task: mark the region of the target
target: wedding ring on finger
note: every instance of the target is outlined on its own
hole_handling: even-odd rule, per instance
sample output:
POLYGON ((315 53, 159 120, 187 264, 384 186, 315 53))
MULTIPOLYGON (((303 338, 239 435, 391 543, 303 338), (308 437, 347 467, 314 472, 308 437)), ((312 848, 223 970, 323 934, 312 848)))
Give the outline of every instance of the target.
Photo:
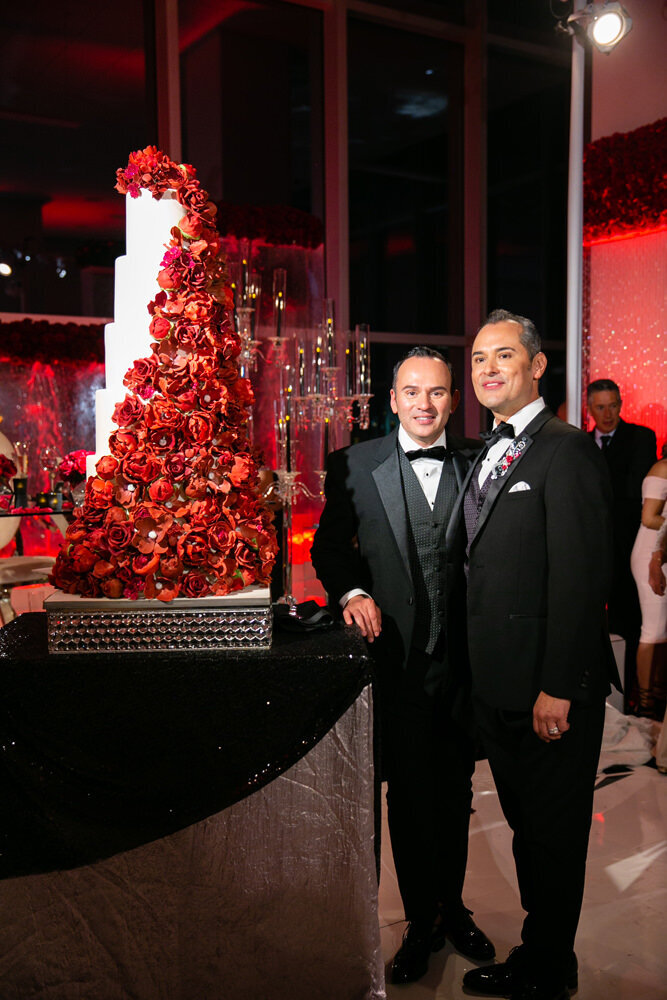
POLYGON ((551 736, 556 735, 560 733, 558 726, 554 726, 554 727, 547 730, 549 736, 550 735, 551 736))

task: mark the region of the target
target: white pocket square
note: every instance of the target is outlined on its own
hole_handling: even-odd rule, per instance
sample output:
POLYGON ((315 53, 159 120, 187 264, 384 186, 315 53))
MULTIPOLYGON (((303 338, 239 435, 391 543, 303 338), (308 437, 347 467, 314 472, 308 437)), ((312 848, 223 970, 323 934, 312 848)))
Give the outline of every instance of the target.
POLYGON ((520 481, 512 486, 508 493, 528 491, 532 489, 526 481, 520 481))

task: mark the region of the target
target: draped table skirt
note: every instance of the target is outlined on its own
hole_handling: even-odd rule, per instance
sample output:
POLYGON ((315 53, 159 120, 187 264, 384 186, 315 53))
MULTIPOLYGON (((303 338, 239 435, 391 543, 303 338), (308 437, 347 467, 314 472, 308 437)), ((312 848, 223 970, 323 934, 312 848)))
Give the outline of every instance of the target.
POLYGON ((336 1000, 385 997, 377 913, 376 834, 378 788, 375 774, 371 676, 362 641, 344 629, 304 636, 277 632, 272 650, 226 653, 48 656, 43 615, 30 614, 0 630, 1 735, 0 894, 0 978, 3 1000, 336 1000))

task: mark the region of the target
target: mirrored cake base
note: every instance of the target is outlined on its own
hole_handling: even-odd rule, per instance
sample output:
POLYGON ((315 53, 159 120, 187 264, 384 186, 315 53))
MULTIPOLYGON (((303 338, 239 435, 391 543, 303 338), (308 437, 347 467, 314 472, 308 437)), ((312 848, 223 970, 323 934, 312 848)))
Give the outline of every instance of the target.
POLYGON ((123 599, 86 598, 57 591, 45 601, 49 653, 127 652, 136 653, 150 651, 270 648, 272 636, 272 608, 269 588, 248 587, 229 595, 205 597, 197 599, 178 598, 168 603, 145 599, 134 601, 123 599))

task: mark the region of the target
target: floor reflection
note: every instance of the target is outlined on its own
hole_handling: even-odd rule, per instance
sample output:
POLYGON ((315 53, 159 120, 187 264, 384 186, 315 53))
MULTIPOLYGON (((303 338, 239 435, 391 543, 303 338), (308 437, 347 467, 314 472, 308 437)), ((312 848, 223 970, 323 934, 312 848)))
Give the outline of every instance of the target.
MULTIPOLYGON (((596 786, 585 898, 576 947, 580 965, 578 997, 587 1000, 667 1000, 667 950, 664 946, 667 920, 667 777, 648 765, 600 772, 596 786)), ((494 942, 501 961, 518 940, 523 913, 519 901, 509 832, 500 808, 487 761, 477 764, 474 780, 474 796, 465 902, 474 911, 475 919, 494 942)), ((462 1000, 461 977, 473 964, 448 946, 432 957, 427 975, 417 984, 387 988, 388 1000, 462 1000)), ((385 812, 383 816, 382 876, 380 890, 380 914, 384 959, 388 963, 400 944, 405 925, 391 857, 385 812)))

